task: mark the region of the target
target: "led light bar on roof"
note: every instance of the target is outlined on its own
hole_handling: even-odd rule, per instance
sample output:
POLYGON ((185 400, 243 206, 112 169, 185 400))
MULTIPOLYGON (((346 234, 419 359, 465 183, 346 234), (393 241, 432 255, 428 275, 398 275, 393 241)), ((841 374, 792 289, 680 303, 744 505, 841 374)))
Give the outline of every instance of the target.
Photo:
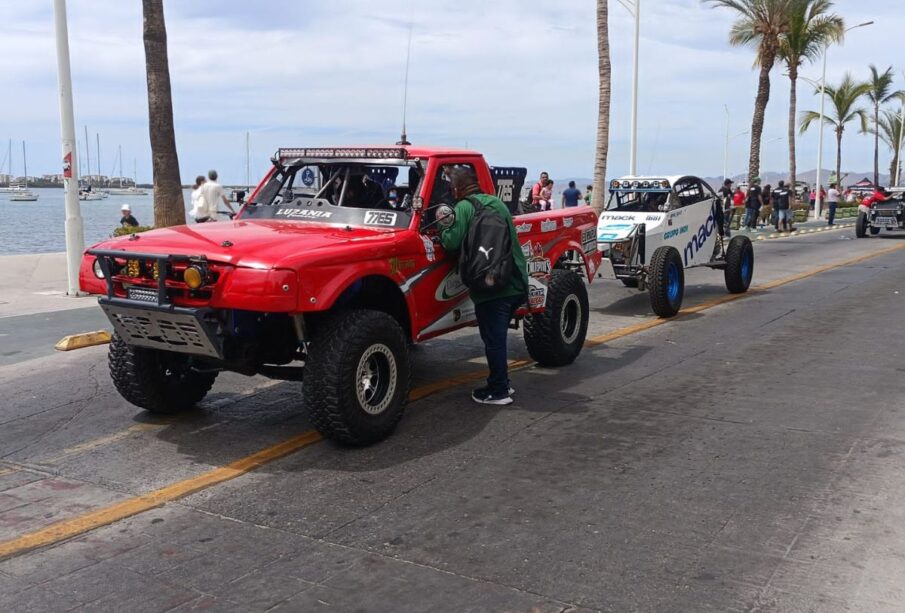
POLYGON ((368 159, 406 159, 407 153, 404 148, 385 147, 367 148, 358 148, 351 147, 347 148, 281 148, 278 152, 279 159, 312 158, 368 159))
POLYGON ((623 180, 615 179, 610 182, 609 187, 609 191, 656 191, 658 192, 670 190, 670 184, 668 180, 662 179, 634 180, 623 180))

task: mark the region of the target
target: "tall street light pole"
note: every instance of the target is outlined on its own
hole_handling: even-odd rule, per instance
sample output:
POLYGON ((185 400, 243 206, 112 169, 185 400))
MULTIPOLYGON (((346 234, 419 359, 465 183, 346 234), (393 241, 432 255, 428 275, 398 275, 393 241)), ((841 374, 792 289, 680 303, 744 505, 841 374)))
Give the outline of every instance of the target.
POLYGON ((903 99, 899 115, 899 141, 897 144, 897 149, 896 158, 898 162, 898 166, 895 170, 895 186, 899 186, 901 177, 901 165, 902 167, 901 153, 903 145, 903 140, 905 140, 905 99, 903 99))
POLYGON ((728 154, 730 135, 729 136, 730 122, 730 115, 728 105, 723 104, 726 116, 726 123, 725 138, 724 153, 723 176, 724 181, 728 176, 728 154))
MULTIPOLYGON (((818 154, 817 163, 816 184, 815 216, 815 220, 819 220, 822 206, 821 182, 823 150, 824 119, 825 101, 825 93, 827 58, 829 43, 824 44, 822 64, 822 75, 820 83, 820 89, 821 99, 819 115, 818 154)), ((872 20, 847 28, 844 32, 874 24, 872 20)), ((840 177, 836 177, 838 182, 840 177)))
POLYGON ((724 153, 724 174, 723 179, 729 178, 728 164, 729 158, 729 141, 743 135, 749 134, 749 129, 730 136, 727 130, 726 141, 724 153))
POLYGON ((630 154, 629 173, 632 177, 637 175, 637 128, 638 106, 639 60, 640 24, 640 0, 619 0, 620 4, 634 17, 633 63, 632 92, 632 102, 630 136, 630 154))
POLYGON ((75 150, 75 131, 67 21, 65 0, 54 0, 54 17, 58 71, 60 113, 65 205, 65 219, 64 228, 65 234, 68 284, 67 296, 80 296, 78 276, 82 253, 84 249, 84 231, 78 196, 78 161, 73 154, 75 150))

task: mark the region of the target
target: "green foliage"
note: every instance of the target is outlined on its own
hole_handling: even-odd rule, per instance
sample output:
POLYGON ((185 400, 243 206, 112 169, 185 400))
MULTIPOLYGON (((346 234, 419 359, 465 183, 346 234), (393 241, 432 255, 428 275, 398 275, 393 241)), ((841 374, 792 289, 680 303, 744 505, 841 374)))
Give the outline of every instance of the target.
POLYGON ((154 229, 153 226, 143 226, 121 226, 114 229, 113 233, 113 237, 117 237, 139 233, 147 231, 154 229))
POLYGON ((792 73, 805 61, 812 62, 818 60, 825 46, 842 40, 845 29, 844 20, 836 14, 827 14, 834 3, 830 0, 798 0, 791 4, 789 11, 789 25, 787 31, 780 41, 779 55, 785 62, 792 73))
MULTIPOLYGON (((862 108, 856 107, 858 100, 865 95, 869 87, 866 83, 855 82, 850 73, 846 73, 841 83, 837 86, 826 85, 825 93, 830 103, 829 113, 824 116, 824 122, 835 129, 838 134, 844 131, 845 125, 857 119, 860 123, 861 132, 866 132, 868 119, 866 111, 862 108)), ((805 133, 812 123, 819 120, 819 113, 812 111, 804 111, 800 118, 800 132, 805 133)), ((815 92, 820 93, 819 87, 815 92)))

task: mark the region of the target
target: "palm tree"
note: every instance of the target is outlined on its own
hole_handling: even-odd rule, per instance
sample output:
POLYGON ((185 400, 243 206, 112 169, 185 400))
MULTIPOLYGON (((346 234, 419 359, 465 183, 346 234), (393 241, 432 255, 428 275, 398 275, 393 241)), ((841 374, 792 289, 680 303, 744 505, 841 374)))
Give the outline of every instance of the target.
MULTIPOLYGON (((846 73, 841 83, 837 86, 826 85, 824 89, 830 103, 830 116, 824 115, 824 122, 834 128, 837 142, 836 175, 838 181, 841 176, 841 155, 842 139, 846 124, 857 119, 860 121, 860 130, 866 133, 868 124, 868 115, 864 109, 856 107, 857 101, 868 92, 869 85, 865 83, 858 83, 853 80, 850 73, 846 73)), ((801 116, 801 124, 800 133, 804 133, 812 123, 820 120, 820 114, 814 111, 804 111, 801 116)), ((818 88, 815 93, 821 93, 818 88)))
POLYGON ((869 65, 871 74, 867 83, 869 87, 865 94, 873 106, 873 121, 875 128, 872 132, 875 136, 874 151, 874 185, 879 185, 879 132, 876 128, 880 120, 880 106, 902 95, 903 91, 891 91, 894 78, 892 65, 881 74, 874 65, 869 65))
POLYGON ((770 83, 769 74, 774 65, 779 51, 781 38, 789 31, 789 22, 792 5, 801 0, 701 0, 713 6, 729 8, 739 14, 730 31, 729 38, 730 44, 736 46, 750 46, 756 49, 755 66, 759 67, 759 79, 752 122, 748 177, 749 183, 760 173, 760 149, 765 113, 770 93, 770 83))
POLYGON ((606 173, 608 149, 611 82, 611 68, 608 37, 608 6, 607 0, 597 0, 597 30, 599 85, 599 99, 596 149, 592 198, 591 203, 592 208, 598 213, 603 210, 606 190, 606 173))
POLYGON ((163 7, 163 0, 143 0, 143 36, 146 63, 149 115, 149 127, 153 167, 154 207, 154 222, 157 227, 185 224, 185 209, 175 139, 170 80, 168 64, 167 38, 163 7))
POLYGON ((788 32, 780 39, 779 56, 786 64, 790 81, 790 94, 788 128, 789 162, 789 185, 794 187, 797 178, 796 151, 797 80, 800 66, 805 62, 812 62, 818 59, 825 47, 832 43, 841 41, 844 34, 844 20, 835 14, 826 14, 833 5, 832 0, 799 0, 791 5, 788 32))
POLYGON ((892 157, 890 165, 890 185, 896 180, 897 170, 899 167, 899 147, 901 143, 903 134, 903 128, 902 115, 898 112, 887 109, 881 114, 878 125, 880 129, 879 138, 889 147, 892 152, 892 157))

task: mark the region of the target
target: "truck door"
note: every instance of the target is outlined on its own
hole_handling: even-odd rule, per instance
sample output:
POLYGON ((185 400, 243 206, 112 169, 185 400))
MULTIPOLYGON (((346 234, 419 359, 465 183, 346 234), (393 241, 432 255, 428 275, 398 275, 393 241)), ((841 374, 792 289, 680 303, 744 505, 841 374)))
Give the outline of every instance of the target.
MULTIPOLYGON (((458 253, 447 253, 439 243, 432 243, 435 262, 421 280, 412 287, 418 310, 416 340, 423 340, 451 330, 473 324, 475 320, 474 306, 469 297, 467 289, 460 279, 457 271, 458 253)), ((425 185, 429 193, 422 192, 424 207, 421 224, 422 239, 428 241, 440 234, 435 214, 438 207, 445 204, 451 207, 455 205, 447 173, 455 167, 466 167, 474 171, 484 192, 493 184, 486 167, 475 163, 474 156, 458 158, 450 157, 439 158, 429 165, 425 185)))

